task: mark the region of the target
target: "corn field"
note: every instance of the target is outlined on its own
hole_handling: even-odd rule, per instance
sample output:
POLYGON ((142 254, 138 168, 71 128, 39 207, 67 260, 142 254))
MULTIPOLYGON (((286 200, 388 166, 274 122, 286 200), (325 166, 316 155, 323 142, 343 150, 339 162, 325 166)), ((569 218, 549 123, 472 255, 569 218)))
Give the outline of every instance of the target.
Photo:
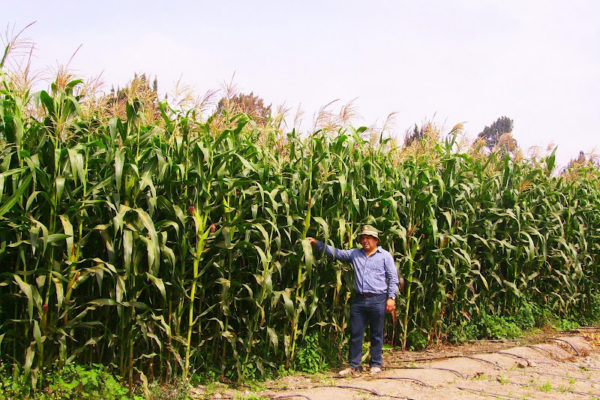
POLYGON ((302 136, 293 131, 284 136, 273 124, 258 126, 245 114, 224 115, 219 125, 190 111, 173 110, 165 101, 156 108, 159 122, 148 118, 149 105, 137 98, 128 98, 125 118, 85 111, 77 80, 53 83, 48 91, 19 91, 8 75, 0 73, 0 362, 18 367, 36 379, 44 369, 73 362, 109 364, 130 383, 139 376, 166 380, 212 369, 234 381, 263 375, 283 365, 291 368, 305 336, 312 333, 341 348, 346 341, 352 273, 348 266, 313 254, 306 236, 315 236, 339 248, 354 247, 359 224, 372 223, 382 232, 381 244, 393 254, 407 290, 397 298, 398 319, 387 322, 387 340, 406 347, 417 334, 431 341, 442 339, 483 312, 493 315, 515 315, 524 303, 547 307, 557 315, 597 315, 600 302, 600 192, 597 168, 585 166, 554 176, 554 154, 540 160, 521 159, 504 152, 456 151, 455 130, 442 140, 426 139, 408 149, 396 148, 390 140, 368 141, 364 128, 343 127, 302 136))

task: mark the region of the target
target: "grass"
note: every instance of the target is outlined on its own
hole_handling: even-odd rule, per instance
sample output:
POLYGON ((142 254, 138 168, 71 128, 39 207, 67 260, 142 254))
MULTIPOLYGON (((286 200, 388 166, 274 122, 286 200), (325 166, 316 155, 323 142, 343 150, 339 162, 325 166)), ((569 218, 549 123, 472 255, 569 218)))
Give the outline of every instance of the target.
POLYGON ((548 381, 547 382, 538 386, 539 390, 540 390, 544 392, 548 392, 552 391, 553 388, 551 383, 552 382, 548 381))

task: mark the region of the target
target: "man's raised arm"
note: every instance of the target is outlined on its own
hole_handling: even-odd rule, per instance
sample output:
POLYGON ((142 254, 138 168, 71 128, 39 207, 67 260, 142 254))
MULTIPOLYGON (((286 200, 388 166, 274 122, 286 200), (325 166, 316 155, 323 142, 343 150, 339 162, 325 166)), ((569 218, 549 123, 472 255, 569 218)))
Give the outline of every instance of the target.
POLYGON ((316 239, 311 237, 307 237, 311 245, 316 249, 319 254, 324 252, 328 257, 336 259, 345 262, 352 262, 352 254, 353 250, 344 250, 335 248, 320 241, 316 239))

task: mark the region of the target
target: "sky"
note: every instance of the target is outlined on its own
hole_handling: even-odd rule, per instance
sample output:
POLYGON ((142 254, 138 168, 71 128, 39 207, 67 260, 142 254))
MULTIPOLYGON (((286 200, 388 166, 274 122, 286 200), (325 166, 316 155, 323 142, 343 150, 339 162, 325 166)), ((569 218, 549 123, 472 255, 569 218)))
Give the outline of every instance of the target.
POLYGON ((232 80, 238 92, 257 94, 268 104, 289 108, 290 126, 299 107, 303 110, 303 127, 309 128, 319 108, 337 99, 329 108, 333 112, 352 100, 358 116, 353 125, 381 127, 390 113, 396 113, 390 134, 402 139, 408 128, 431 120, 447 133, 456 123, 464 123, 466 136, 473 138, 499 117, 506 116, 514 120, 513 135, 527 156, 533 147, 545 152, 549 146, 557 146, 557 163, 564 166, 581 152, 600 155, 600 0, 462 0, 386 1, 382 0, 226 1, 168 1, 106 0, 102 2, 64 0, 60 1, 23 0, 7 2, 1 6, 0 25, 5 37, 36 21, 22 36, 36 43, 32 66, 47 77, 73 57, 68 66, 77 77, 87 78, 101 75, 105 90, 126 85, 136 72, 157 78, 160 92, 171 92, 178 81, 190 86, 198 95, 220 88, 232 80))

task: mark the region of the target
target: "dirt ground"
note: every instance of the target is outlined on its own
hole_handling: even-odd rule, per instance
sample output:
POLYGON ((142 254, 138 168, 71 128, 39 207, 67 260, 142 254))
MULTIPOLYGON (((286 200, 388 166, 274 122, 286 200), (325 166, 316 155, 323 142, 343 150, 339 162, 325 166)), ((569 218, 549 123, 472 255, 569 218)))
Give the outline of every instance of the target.
POLYGON ((384 355, 384 367, 382 372, 374 376, 365 371, 354 377, 339 378, 336 371, 318 375, 295 375, 268 382, 261 391, 242 387, 237 389, 225 388, 219 389, 199 387, 192 390, 192 397, 199 399, 251 399, 262 398, 295 400, 394 399, 434 400, 457 399, 600 399, 600 327, 589 327, 568 334, 550 330, 546 330, 530 337, 507 341, 477 341, 458 346, 443 345, 421 352, 386 351, 384 355))

